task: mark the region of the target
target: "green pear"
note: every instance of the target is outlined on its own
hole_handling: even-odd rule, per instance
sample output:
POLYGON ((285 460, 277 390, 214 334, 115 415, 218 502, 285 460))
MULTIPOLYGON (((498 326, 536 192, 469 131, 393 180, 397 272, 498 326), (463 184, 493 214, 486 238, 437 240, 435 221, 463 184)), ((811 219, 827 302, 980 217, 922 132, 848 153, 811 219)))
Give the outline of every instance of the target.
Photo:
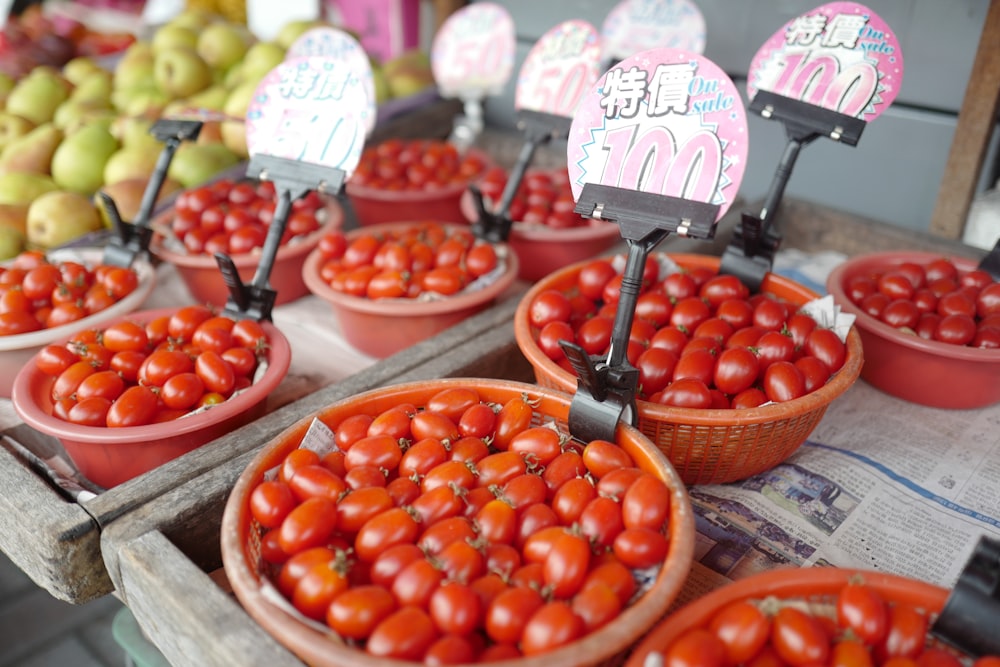
POLYGON ((111 118, 116 115, 114 111, 104 106, 70 99, 58 107, 51 122, 67 134, 87 123, 105 117, 111 118))
POLYGON ((95 72, 111 73, 100 65, 92 57, 86 56, 77 56, 68 61, 62 68, 63 76, 71 83, 76 86, 91 74, 95 72))
POLYGON ((154 79, 159 89, 174 99, 185 98, 203 90, 211 85, 214 80, 212 71, 208 64, 191 48, 179 46, 162 50, 157 53, 154 60, 154 79))
POLYGON ((257 83, 269 72, 283 62, 285 55, 286 49, 276 42, 272 41, 261 41, 255 43, 248 49, 240 66, 240 82, 252 81, 257 83))
POLYGON ((382 67, 382 72, 388 84, 392 97, 406 97, 417 93, 434 84, 434 79, 428 54, 421 50, 415 49, 403 53, 385 62, 382 67))
POLYGON ((240 120, 226 120, 222 122, 220 129, 222 142, 228 149, 243 159, 248 159, 248 151, 246 143, 245 126, 244 120, 258 84, 254 82, 248 82, 236 87, 230 92, 222 111, 228 117, 240 120))
POLYGON ((26 134, 36 126, 29 120, 5 111, 0 111, 0 154, 6 146, 14 140, 26 134))
POLYGON ((0 71, 0 106, 4 103, 11 90, 13 89, 16 83, 16 79, 8 74, 0 71))
POLYGON ((377 105, 381 104, 388 100, 392 97, 392 92, 384 73, 381 68, 382 67, 372 66, 373 86, 377 105))
POLYGON ((0 261, 12 259, 18 256, 26 248, 26 235, 13 228, 4 226, 0 226, 0 261))
POLYGON ((180 47, 188 48, 194 50, 198 41, 198 31, 192 28, 181 25, 168 23, 155 30, 152 36, 151 43, 153 53, 157 54, 169 49, 180 47))
POLYGON ((18 232, 22 238, 26 236, 27 222, 27 213, 29 204, 0 204, 0 229, 12 229, 18 232))
POLYGON ((193 7, 187 7, 177 15, 170 19, 166 25, 185 28, 197 32, 214 22, 218 20, 218 16, 211 12, 193 7))
POLYGON ((118 90, 134 89, 153 86, 154 57, 151 50, 143 49, 133 51, 131 49, 142 42, 135 42, 129 49, 115 68, 113 74, 113 89, 118 90))
POLYGON ((0 174, 0 205, 28 205, 39 196, 47 192, 56 190, 57 186, 49 175, 25 172, 9 172, 0 174))
POLYGON ((0 172, 8 172, 13 171, 46 174, 50 173, 50 166, 56 152, 63 139, 63 132, 52 123, 45 123, 35 128, 23 136, 16 139, 7 145, 0 157, 0 172))
POLYGON ((218 143, 203 144, 191 143, 183 143, 178 148, 171 162, 168 172, 168 177, 180 183, 184 188, 190 188, 205 183, 220 172, 237 164, 241 160, 238 156, 223 145, 218 143))
POLYGON ((65 138, 56 151, 52 159, 51 172, 54 181, 61 188, 87 196, 92 195, 103 183, 103 174, 106 163, 113 153, 119 149, 119 143, 110 132, 109 125, 95 124, 83 127, 65 138))
POLYGON ((99 69, 83 77, 75 86, 67 99, 97 104, 107 107, 111 106, 110 98, 113 87, 113 76, 110 71, 99 69))
POLYGON ((155 170, 161 150, 151 146, 132 145, 121 147, 109 157, 104 167, 103 178, 104 184, 112 184, 123 180, 140 178, 148 179, 155 170))
POLYGON ((19 80, 7 97, 6 110, 30 120, 37 125, 49 122, 60 104, 68 98, 71 86, 56 71, 37 67, 29 75, 19 80))
POLYGON ((195 50, 212 69, 223 72, 241 61, 249 47, 251 39, 250 33, 244 27, 224 21, 219 21, 206 26, 199 34, 195 50))
POLYGON ((149 117, 120 115, 113 120, 110 130, 121 146, 130 146, 134 144, 149 145, 160 145, 160 142, 149 132, 155 120, 149 117))
POLYGON ((152 88, 133 91, 133 93, 127 100, 122 108, 122 112, 128 115, 135 116, 159 116, 172 98, 169 94, 156 88, 152 88))
POLYGON ((86 196, 78 193, 64 190, 54 190, 38 197, 29 206, 27 220, 27 240, 30 245, 46 249, 64 244, 90 232, 101 230, 103 224, 95 204, 86 196))

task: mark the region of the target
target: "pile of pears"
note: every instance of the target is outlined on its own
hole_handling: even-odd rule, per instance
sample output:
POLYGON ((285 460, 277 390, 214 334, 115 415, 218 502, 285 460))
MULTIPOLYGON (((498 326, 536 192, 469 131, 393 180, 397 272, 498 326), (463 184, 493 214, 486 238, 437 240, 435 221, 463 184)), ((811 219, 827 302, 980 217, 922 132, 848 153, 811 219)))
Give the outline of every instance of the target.
POLYGON ((203 183, 247 157, 243 118, 259 81, 283 60, 288 46, 314 23, 296 21, 282 29, 273 41, 256 41, 245 26, 204 11, 188 9, 129 46, 110 68, 93 57, 75 57, 62 67, 37 66, 19 80, 0 74, 0 260, 9 258, 26 248, 51 249, 106 226, 107 221, 94 196, 99 190, 110 194, 125 220, 132 220, 164 145, 148 132, 158 118, 198 118, 205 121, 197 141, 183 143, 174 156, 160 197, 203 183))

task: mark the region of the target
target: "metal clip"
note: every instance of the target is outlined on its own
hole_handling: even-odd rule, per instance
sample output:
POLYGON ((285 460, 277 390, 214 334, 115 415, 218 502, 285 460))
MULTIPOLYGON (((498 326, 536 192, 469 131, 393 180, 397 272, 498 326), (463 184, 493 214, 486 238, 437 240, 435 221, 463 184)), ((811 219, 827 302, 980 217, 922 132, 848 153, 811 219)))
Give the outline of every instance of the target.
POLYGON ((152 235, 149 222, 173 158, 182 142, 196 139, 203 125, 202 121, 161 119, 154 123, 148 132, 164 144, 153 171, 145 188, 135 220, 129 222, 123 221, 114 202, 104 193, 99 193, 102 204, 111 222, 114 233, 105 247, 103 262, 106 264, 125 267, 130 266, 136 257, 147 252, 152 235))
POLYGON ((347 174, 341 169, 263 154, 257 154, 252 157, 247 169, 248 177, 273 181, 278 199, 275 209, 263 246, 260 260, 253 278, 249 284, 244 284, 231 258, 224 253, 216 253, 215 258, 230 293, 223 312, 233 318, 248 317, 260 320, 270 320, 277 293, 270 285, 269 279, 292 206, 292 202, 314 189, 337 196, 342 188, 347 174))
POLYGON ((606 360, 588 356, 580 346, 564 341, 560 343, 578 377, 577 390, 571 402, 568 422, 570 433, 580 440, 612 440, 620 420, 635 426, 638 418, 635 396, 638 384, 638 371, 628 360, 626 352, 637 300, 643 286, 642 280, 648 253, 671 232, 682 230, 687 237, 710 240, 714 235, 719 209, 717 205, 591 183, 586 183, 573 210, 584 215, 617 222, 629 250, 622 278, 619 299, 612 331, 610 351, 606 360))
POLYGON ((976 546, 940 614, 931 627, 931 634, 974 657, 986 655, 1000 655, 1000 634, 996 633, 997 622, 1000 617, 1000 541, 983 535, 976 546))

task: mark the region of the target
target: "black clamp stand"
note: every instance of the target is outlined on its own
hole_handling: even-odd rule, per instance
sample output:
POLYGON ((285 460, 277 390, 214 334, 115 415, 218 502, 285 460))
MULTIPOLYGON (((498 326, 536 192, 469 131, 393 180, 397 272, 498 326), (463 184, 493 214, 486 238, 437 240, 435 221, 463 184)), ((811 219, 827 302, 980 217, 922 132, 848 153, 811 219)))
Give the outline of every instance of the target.
POLYGON ((564 341, 559 342, 578 377, 578 386, 570 407, 568 426, 574 437, 584 440, 604 439, 613 441, 616 428, 620 420, 634 426, 638 420, 635 395, 638 384, 638 371, 627 359, 626 352, 637 300, 642 288, 642 279, 647 258, 651 250, 671 232, 690 238, 707 240, 714 237, 719 206, 662 195, 589 183, 584 186, 574 211, 582 215, 618 223, 628 251, 612 333, 610 350, 607 361, 598 356, 590 356, 577 344, 564 341))
POLYGON ((1000 617, 1000 541, 984 536, 979 541, 947 600, 943 609, 931 628, 931 633, 943 641, 974 657, 986 655, 1000 655, 1000 634, 996 633, 997 622, 1000 617))
POLYGON ((1000 237, 994 245, 994 246, 988 254, 984 256, 978 265, 978 268, 985 271, 991 275, 995 281, 1000 281, 1000 237))
POLYGON ((99 193, 99 198, 111 223, 114 232, 104 250, 103 263, 111 265, 129 267, 138 255, 147 252, 153 231, 150 225, 151 215, 167 175, 170 164, 177 150, 183 141, 196 140, 203 126, 203 121, 162 119, 155 122, 150 129, 150 133, 164 144, 156 165, 144 190, 136 218, 131 222, 123 221, 117 208, 112 199, 104 193, 99 193))
POLYGON ((468 187, 478 214, 477 221, 473 223, 473 230, 477 237, 494 242, 502 242, 507 240, 512 224, 509 214, 509 208, 538 147, 554 139, 567 139, 573 118, 547 113, 523 109, 518 111, 519 117, 517 127, 525 133, 525 140, 518 158, 512 168, 498 205, 491 211, 487 210, 481 191, 474 184, 468 187))
POLYGON ((227 315, 235 318, 248 317, 260 320, 270 321, 277 293, 270 285, 269 279, 293 203, 313 189, 334 196, 338 195, 346 178, 346 173, 341 169, 295 160, 256 153, 251 159, 246 172, 248 177, 272 181, 275 185, 277 200, 275 209, 264 243, 260 260, 252 281, 248 284, 244 284, 231 257, 227 253, 217 252, 214 256, 230 293, 223 311, 227 315))
POLYGON ((857 144, 866 124, 863 120, 765 90, 759 90, 748 107, 763 118, 778 120, 784 124, 788 142, 778 166, 759 216, 743 213, 734 231, 733 237, 722 255, 720 272, 738 276, 753 291, 758 290, 765 276, 772 268, 774 256, 781 244, 781 235, 771 224, 800 151, 807 144, 822 136, 852 146, 857 144))

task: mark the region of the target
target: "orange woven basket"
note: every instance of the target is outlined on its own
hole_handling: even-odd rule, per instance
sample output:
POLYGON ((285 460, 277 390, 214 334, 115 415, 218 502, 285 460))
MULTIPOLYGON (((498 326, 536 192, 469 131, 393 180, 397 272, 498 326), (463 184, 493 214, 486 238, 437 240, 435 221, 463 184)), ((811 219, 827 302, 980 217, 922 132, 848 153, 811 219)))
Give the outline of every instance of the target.
MULTIPOLYGON (((662 654, 674 641, 693 629, 706 626, 715 613, 729 603, 742 600, 761 600, 771 596, 781 599, 799 599, 814 603, 832 603, 837 593, 850 581, 861 581, 875 590, 889 603, 905 603, 915 605, 933 618, 942 611, 949 594, 946 589, 921 581, 882 572, 828 567, 782 568, 751 576, 720 588, 684 606, 661 621, 640 643, 629 657, 625 667, 643 667, 651 654, 662 654)), ((929 645, 938 645, 934 639, 929 645)))
MULTIPOLYGON (((519 382, 460 378, 403 384, 369 391, 331 405, 295 423, 264 446, 238 479, 225 507, 221 529, 221 548, 224 570, 239 601, 250 615, 279 642, 311 666, 355 665, 361 667, 411 667, 415 663, 376 657, 341 642, 337 636, 307 623, 274 600, 273 593, 266 592, 266 575, 260 556, 260 528, 250 514, 249 499, 252 489, 264 478, 265 472, 279 464, 288 452, 299 446, 314 417, 333 427, 348 416, 362 413, 374 416, 390 407, 407 401, 420 408, 436 393, 449 386, 469 387, 477 391, 484 402, 500 403, 525 394, 539 403, 534 407, 533 426, 553 420, 563 433, 568 433, 567 420, 571 398, 558 392, 519 382)), ((637 466, 654 474, 666 484, 672 493, 668 525, 669 551, 659 573, 649 589, 608 624, 574 642, 544 654, 492 663, 501 667, 551 667, 605 664, 623 665, 629 651, 661 619, 683 585, 691 565, 695 538, 693 513, 684 485, 671 465, 643 435, 628 425, 619 425, 615 441, 631 455, 637 466)))
MULTIPOLYGON (((686 484, 726 483, 742 479, 771 468, 786 459, 802 444, 817 425, 831 402, 846 391, 858 379, 863 361, 861 339, 853 327, 847 338, 847 354, 844 366, 821 388, 795 400, 739 410, 679 408, 638 400, 638 427, 670 461, 686 484)), ((538 330, 530 325, 528 316, 531 303, 538 294, 551 288, 567 294, 575 293, 578 275, 588 260, 562 269, 539 281, 523 296, 516 311, 514 321, 516 341, 522 353, 533 367, 538 385, 573 394, 576 390, 577 378, 545 355, 537 344, 538 330)), ((763 281, 761 290, 800 305, 820 296, 801 284, 770 272, 763 281)), ((683 268, 706 267, 718 271, 720 263, 719 257, 678 254, 668 256, 683 268)))

